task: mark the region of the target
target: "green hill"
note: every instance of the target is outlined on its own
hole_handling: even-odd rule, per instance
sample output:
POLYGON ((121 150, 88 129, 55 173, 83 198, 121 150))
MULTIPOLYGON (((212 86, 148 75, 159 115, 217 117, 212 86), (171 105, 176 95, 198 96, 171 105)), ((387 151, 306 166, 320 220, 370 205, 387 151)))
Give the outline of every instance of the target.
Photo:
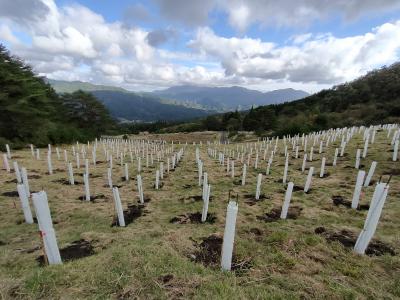
POLYGON ((85 82, 77 81, 67 81, 51 80, 47 80, 58 93, 62 94, 66 92, 72 92, 80 90, 89 92, 102 102, 111 113, 113 117, 121 121, 149 122, 160 121, 179 121, 208 116, 211 112, 205 110, 187 106, 180 103, 172 103, 168 100, 162 99, 158 96, 150 93, 146 93, 140 94, 117 87, 101 85, 97 85, 85 82))
POLYGON ((57 93, 71 93, 80 90, 88 92, 97 91, 102 91, 106 90, 109 91, 130 92, 120 87, 119 87, 103 85, 98 85, 86 82, 78 81, 67 81, 47 79, 46 80, 54 89, 57 93))
POLYGON ((14 148, 22 147, 27 143, 32 143, 38 146, 43 146, 49 143, 64 143, 79 140, 85 141, 100 135, 113 128, 115 124, 105 107, 91 95, 81 91, 59 96, 52 87, 41 78, 34 74, 30 67, 21 60, 11 55, 4 46, 0 45, 0 145, 7 143, 11 144, 14 148))
POLYGON ((300 100, 274 105, 261 106, 245 112, 233 112, 217 115, 213 115, 198 121, 171 126, 165 125, 160 131, 169 132, 203 130, 220 130, 235 131, 244 130, 255 131, 261 135, 281 135, 315 131, 346 126, 391 123, 400 123, 400 62, 393 65, 372 71, 366 75, 353 81, 336 86, 330 89, 324 90, 300 100))

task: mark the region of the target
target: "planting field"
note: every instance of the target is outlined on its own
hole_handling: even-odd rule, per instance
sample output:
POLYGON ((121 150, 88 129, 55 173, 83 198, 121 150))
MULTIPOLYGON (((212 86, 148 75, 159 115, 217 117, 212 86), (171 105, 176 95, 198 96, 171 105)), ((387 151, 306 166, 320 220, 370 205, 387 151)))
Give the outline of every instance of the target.
POLYGON ((398 127, 379 127, 331 131, 282 139, 261 139, 257 142, 221 144, 219 134, 207 134, 214 139, 194 144, 185 142, 197 139, 188 135, 180 141, 161 143, 138 138, 129 140, 101 140, 87 144, 59 145, 60 159, 56 154, 56 146, 51 147, 53 174, 48 175, 47 148, 40 149, 40 159, 29 149, 11 150, 10 171, 0 170, 0 294, 3 299, 59 298, 68 299, 98 298, 131 299, 195 299, 338 298, 376 298, 395 299, 400 297, 400 161, 393 161, 393 137, 398 140, 398 127), (31 194, 42 190, 46 193, 63 264, 47 265, 38 225, 25 223, 17 188, 17 182, 12 161, 27 169, 31 194), (364 225, 377 182, 388 182, 391 175, 387 197, 373 238, 363 256, 354 252, 354 245, 364 225), (221 251, 229 196, 238 203, 235 240, 231 271, 221 271, 221 251), (362 188, 358 209, 351 209, 351 204, 358 171, 368 171, 373 161, 378 162, 369 186, 362 188), (207 219, 201 223, 203 204, 196 153, 196 148, 211 187, 207 219), (124 212, 126 227, 119 227, 112 190, 107 177, 108 160, 105 151, 112 157, 112 183, 118 186, 124 212), (285 166, 285 143, 288 155, 287 182, 295 183, 286 220, 279 219, 287 185, 282 182, 285 166), (89 159, 89 181, 91 201, 86 201, 83 179, 85 157, 89 159), (137 182, 139 156, 144 195, 144 205, 139 202, 137 182), (73 165, 75 185, 70 185, 63 149, 73 165), (182 148, 184 153, 176 167, 167 174, 167 164, 182 148), (155 190, 155 179, 162 160, 164 165, 164 178, 160 180, 160 188, 155 190), (309 167, 315 167, 309 191, 303 192, 309 167), (259 199, 255 199, 258 173, 262 175, 259 199), (123 163, 128 163, 129 181, 125 180, 125 167, 119 162, 123 152, 123 163), (306 151, 308 156, 303 173, 304 139, 308 143, 306 151), (247 164, 246 185, 242 185, 243 164, 247 164), (359 170, 355 167, 357 148, 361 153, 359 170), (234 175, 227 167, 228 158, 234 161, 234 175), (323 156, 326 160, 324 176, 319 175, 323 156), (80 168, 76 163, 72 148, 80 155, 80 168), (369 141, 366 157, 362 158, 366 137, 369 141), (268 161, 275 149, 268 176, 266 172, 268 161), (92 161, 92 149, 96 149, 96 166, 92 161), (341 157, 342 138, 348 139, 341 157), (339 152, 335 167, 333 163, 336 148, 339 152), (309 161, 311 145, 314 157, 309 161))

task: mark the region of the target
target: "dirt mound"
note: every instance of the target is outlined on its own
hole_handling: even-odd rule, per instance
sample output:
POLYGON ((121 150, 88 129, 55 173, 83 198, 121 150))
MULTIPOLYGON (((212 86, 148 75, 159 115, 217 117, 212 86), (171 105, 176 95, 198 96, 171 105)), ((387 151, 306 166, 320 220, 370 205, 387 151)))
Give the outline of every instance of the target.
POLYGON ((6 192, 2 193, 2 196, 9 197, 19 197, 18 191, 8 191, 10 192, 6 192))
MULTIPOLYGON (((65 262, 93 255, 95 254, 94 249, 90 242, 83 239, 79 240, 71 243, 72 244, 64 248, 60 249, 60 253, 62 261, 65 262)), ((45 260, 43 255, 40 256, 35 259, 39 263, 40 267, 45 265, 45 260)))
MULTIPOLYGON (((123 212, 125 223, 126 226, 133 222, 136 219, 143 215, 144 215, 144 205, 129 205, 127 209, 123 211, 123 212)), ((112 226, 117 226, 118 224, 118 220, 117 216, 115 216, 111 225, 112 226)))
POLYGON ((400 175, 400 169, 391 169, 389 170, 385 171, 381 174, 386 175, 400 175))
MULTIPOLYGON (((65 185, 70 185, 70 184, 69 180, 63 179, 59 179, 51 181, 54 183, 59 183, 65 185)), ((84 183, 74 180, 74 184, 76 185, 80 185, 84 183)))
MULTIPOLYGON (((358 235, 351 231, 346 230, 336 231, 329 231, 323 227, 319 227, 315 229, 315 233, 323 236, 327 241, 332 242, 337 241, 342 244, 346 248, 354 248, 358 235)), ((373 239, 370 243, 365 251, 367 255, 372 256, 379 256, 387 254, 394 256, 396 254, 392 246, 388 244, 378 240, 373 239)))
MULTIPOLYGON (((176 216, 170 220, 170 223, 177 224, 198 224, 202 223, 201 218, 202 214, 199 212, 195 212, 197 213, 188 213, 176 216)), ((203 223, 208 223, 212 224, 215 223, 216 219, 217 219, 215 215, 211 213, 208 213, 207 216, 206 221, 203 223)))
MULTIPOLYGON (((92 195, 90 198, 90 202, 95 202, 95 200, 100 199, 105 199, 104 202, 106 202, 108 198, 103 194, 100 194, 96 195, 92 195)), ((86 201, 86 197, 85 195, 78 197, 78 200, 85 201, 86 201)))
MULTIPOLYGON (((267 222, 273 222, 279 220, 280 220, 281 210, 281 208, 273 208, 270 212, 265 214, 261 216, 257 216, 257 219, 260 220, 267 222)), ((288 210, 287 217, 287 219, 297 219, 300 215, 303 208, 296 206, 290 206, 288 210)))
POLYGON ((244 196, 246 200, 244 202, 249 205, 252 206, 259 202, 260 202, 266 199, 270 199, 270 197, 265 195, 266 194, 260 194, 259 199, 255 199, 255 194, 245 194, 244 196))
MULTIPOLYGON (((208 237, 204 238, 201 243, 195 242, 196 250, 191 256, 194 261, 208 267, 219 268, 221 260, 221 253, 223 238, 214 234, 208 237)), ((238 275, 243 274, 251 268, 251 259, 249 258, 241 260, 233 253, 232 260, 232 270, 238 275)))
MULTIPOLYGON (((339 206, 340 205, 344 206, 348 208, 351 208, 351 202, 347 200, 345 200, 342 196, 338 195, 334 195, 336 196, 332 196, 333 203, 335 206, 339 206)), ((359 210, 367 210, 371 207, 367 204, 361 205, 359 204, 357 208, 359 210)))
MULTIPOLYGON (((298 186, 299 185, 294 185, 293 188, 293 192, 300 191, 304 191, 304 187, 298 186)), ((286 193, 286 190, 285 191, 286 193)))
MULTIPOLYGON (((192 195, 194 196, 189 196, 180 198, 180 201, 184 203, 191 203, 196 202, 203 201, 202 195, 192 195)), ((211 195, 209 199, 210 203, 212 201, 214 197, 212 196, 211 195)))

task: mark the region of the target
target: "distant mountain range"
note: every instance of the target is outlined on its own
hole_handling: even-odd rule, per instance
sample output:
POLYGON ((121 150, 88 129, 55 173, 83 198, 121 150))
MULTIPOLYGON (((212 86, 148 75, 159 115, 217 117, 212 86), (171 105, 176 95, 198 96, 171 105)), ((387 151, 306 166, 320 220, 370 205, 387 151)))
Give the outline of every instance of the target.
POLYGON ((112 115, 121 121, 127 121, 150 122, 160 120, 170 121, 177 120, 186 120, 205 116, 214 113, 236 110, 246 110, 254 106, 282 103, 299 99, 310 95, 302 90, 287 89, 283 89, 266 92, 262 92, 248 89, 236 86, 230 87, 205 87, 188 85, 171 87, 166 89, 145 93, 137 93, 129 91, 119 87, 99 85, 78 81, 61 81, 48 79, 48 81, 58 93, 72 92, 78 90, 88 91, 95 95, 110 111, 112 115))
POLYGON ((246 110, 254 106, 283 103, 303 98, 309 96, 309 93, 299 90, 295 90, 290 88, 286 89, 282 89, 266 92, 261 92, 256 90, 252 90, 237 86, 227 87, 205 87, 199 86, 186 85, 182 86, 176 86, 163 90, 153 91, 150 95, 155 95, 166 99, 175 100, 177 104, 189 105, 190 103, 204 109, 220 111, 246 110))

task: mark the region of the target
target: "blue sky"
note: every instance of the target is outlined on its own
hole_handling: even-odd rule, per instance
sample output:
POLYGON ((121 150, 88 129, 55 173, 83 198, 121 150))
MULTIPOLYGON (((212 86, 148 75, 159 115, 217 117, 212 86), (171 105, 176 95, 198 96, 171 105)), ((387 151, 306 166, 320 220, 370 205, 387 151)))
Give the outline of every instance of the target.
POLYGON ((400 56, 400 1, 344 0, 331 1, 323 0, 282 1, 258 0, 247 1, 241 0, 155 0, 143 1, 121 0, 55 0, 0 0, 0 41, 12 51, 30 63, 38 74, 54 79, 79 80, 120 86, 133 90, 150 90, 185 84, 220 86, 238 85, 253 89, 266 90, 291 87, 312 92, 354 79, 375 68, 398 61, 400 56))

